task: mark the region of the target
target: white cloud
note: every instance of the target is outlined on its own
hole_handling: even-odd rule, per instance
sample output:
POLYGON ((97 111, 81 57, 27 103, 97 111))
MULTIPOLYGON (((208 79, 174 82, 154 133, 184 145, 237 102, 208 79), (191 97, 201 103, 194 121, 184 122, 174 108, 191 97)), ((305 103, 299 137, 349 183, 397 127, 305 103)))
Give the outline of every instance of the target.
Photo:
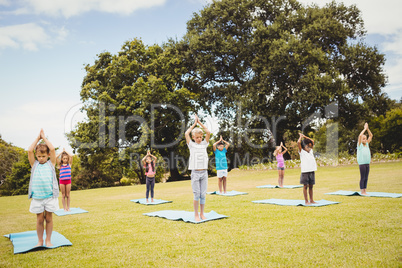
POLYGON ((16 49, 21 48, 32 51, 38 50, 39 46, 44 46, 48 47, 57 40, 59 41, 64 39, 68 33, 66 29, 62 28, 58 29, 53 26, 48 26, 51 28, 47 29, 34 23, 29 23, 25 24, 15 25, 0 27, 0 49, 10 48, 14 48, 16 49))
POLYGON ((94 11, 127 15, 139 9, 163 5, 167 0, 93 0, 20 0, 19 2, 21 7, 15 11, 15 14, 31 14, 31 13, 56 17, 62 16, 67 18, 79 15, 87 12, 94 11))
POLYGON ((71 120, 71 124, 75 124, 79 121, 82 121, 84 117, 77 111, 75 111, 77 104, 61 102, 58 100, 47 101, 37 101, 28 103, 9 109, 1 115, 0 119, 1 133, 0 133, 3 139, 25 149, 29 146, 39 133, 40 129, 43 128, 50 141, 57 147, 61 147, 70 148, 66 136, 65 138, 65 133, 71 131, 71 128, 65 128, 69 125, 65 121, 66 119, 71 120), (26 139, 31 136, 32 140, 26 139))
POLYGON ((0 49, 9 47, 13 48, 17 48, 21 47, 27 50, 37 50, 39 45, 46 45, 49 43, 50 39, 43 28, 33 23, 29 23, 27 24, 16 25, 10 26, 0 27, 0 49))

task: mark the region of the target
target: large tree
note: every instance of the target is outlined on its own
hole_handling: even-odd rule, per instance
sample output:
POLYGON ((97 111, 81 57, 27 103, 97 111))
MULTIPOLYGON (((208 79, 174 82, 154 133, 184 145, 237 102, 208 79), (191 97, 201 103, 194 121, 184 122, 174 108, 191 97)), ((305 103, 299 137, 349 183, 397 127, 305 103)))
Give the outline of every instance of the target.
POLYGON ((78 150, 82 163, 81 167, 93 171, 96 177, 105 176, 113 181, 121 178, 125 170, 131 168, 143 183, 144 181, 141 159, 146 153, 147 149, 157 150, 164 159, 169 168, 172 180, 180 178, 179 165, 177 155, 185 145, 182 141, 183 136, 190 111, 194 111, 197 103, 191 100, 197 96, 183 86, 182 77, 187 73, 182 63, 182 59, 173 39, 162 45, 145 46, 139 38, 126 42, 116 56, 108 52, 99 54, 94 64, 85 67, 87 73, 82 83, 81 98, 84 105, 83 109, 89 117, 87 121, 79 123, 77 129, 70 134, 73 148, 78 150))
POLYGON ((355 5, 347 6, 341 3, 332 2, 321 8, 315 5, 305 6, 294 0, 223 0, 213 2, 198 13, 187 23, 187 33, 180 46, 187 48, 187 63, 190 70, 188 81, 194 91, 199 93, 215 107, 215 114, 229 124, 236 124, 234 117, 237 110, 241 109, 244 116, 255 121, 249 127, 261 127, 262 122, 254 118, 269 118, 285 115, 286 119, 276 124, 276 135, 280 140, 285 129, 301 129, 318 118, 332 118, 348 129, 354 128, 359 122, 373 116, 383 114, 389 109, 389 99, 381 90, 387 80, 383 70, 385 58, 377 49, 364 43, 365 32, 361 14, 355 5))

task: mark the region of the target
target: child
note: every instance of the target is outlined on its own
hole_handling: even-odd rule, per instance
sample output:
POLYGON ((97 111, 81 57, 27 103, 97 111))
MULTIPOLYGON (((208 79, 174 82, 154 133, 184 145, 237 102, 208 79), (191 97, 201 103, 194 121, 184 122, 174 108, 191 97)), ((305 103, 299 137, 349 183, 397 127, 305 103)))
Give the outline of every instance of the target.
POLYGON ((43 246, 44 220, 46 222, 46 236, 45 247, 52 247, 51 238, 53 227, 52 213, 59 209, 58 199, 59 191, 55 170, 56 158, 55 147, 49 142, 45 136, 43 129, 42 128, 39 135, 28 149, 28 157, 31 167, 31 173, 28 196, 32 199, 29 211, 37 215, 37 222, 36 227, 38 238, 38 243, 35 247, 43 246), (41 138, 44 142, 44 144, 37 144, 41 138))
POLYGON ((189 148, 190 152, 189 165, 188 169, 192 171, 191 174, 191 183, 194 196, 194 203, 195 220, 200 222, 200 218, 205 221, 206 217, 204 215, 206 193, 207 189, 208 179, 208 174, 207 170, 208 166, 208 160, 207 149, 210 136, 210 131, 199 120, 198 116, 195 114, 195 121, 193 125, 185 132, 186 142, 189 148), (198 123, 204 130, 206 134, 204 141, 203 139, 203 131, 199 128, 194 128, 198 123), (200 203, 200 215, 198 215, 198 206, 200 203), (190 135, 190 131, 192 135, 193 142, 191 139, 190 135))
POLYGON ((316 203, 313 199, 313 186, 315 183, 315 172, 317 169, 317 165, 313 153, 314 141, 301 133, 299 133, 300 136, 297 142, 298 145, 301 163, 301 171, 300 184, 304 185, 303 189, 303 193, 306 205, 314 204, 316 203), (309 188, 310 203, 309 203, 307 192, 307 188, 309 188), (304 145, 302 149, 302 138, 305 138, 303 142, 304 145))
POLYGON ((57 167, 60 171, 59 175, 60 175, 59 181, 60 185, 60 189, 62 193, 62 202, 64 211, 70 211, 70 203, 71 179, 71 175, 72 161, 73 157, 63 148, 63 150, 56 158, 57 163, 57 167))
POLYGON ((275 151, 274 152, 274 156, 276 156, 278 173, 279 173, 278 182, 279 187, 283 187, 284 176, 284 172, 285 168, 283 155, 287 152, 287 148, 283 146, 283 144, 281 141, 280 146, 277 146, 275 151), (282 152, 282 147, 285 150, 283 151, 282 152))
POLYGON ((227 194, 226 193, 226 180, 228 172, 227 169, 228 169, 227 162, 226 154, 227 150, 230 145, 229 143, 224 140, 223 140, 222 136, 220 136, 220 140, 214 143, 213 146, 213 150, 215 154, 215 159, 217 174, 218 180, 218 184, 220 193, 222 193, 222 184, 223 186, 223 193, 227 194))
POLYGON ((366 195, 367 195, 366 191, 370 167, 371 157, 371 151, 370 153, 369 143, 371 142, 373 135, 371 132, 368 127, 368 123, 365 123, 364 128, 360 134, 358 138, 357 155, 357 161, 359 165, 360 173, 360 184, 361 194, 366 195), (365 135, 364 134, 367 129, 368 135, 369 133, 369 138, 365 135))
POLYGON ((148 150, 146 155, 142 160, 143 166, 144 164, 146 179, 146 201, 148 204, 149 192, 151 192, 151 202, 154 202, 153 197, 154 199, 154 195, 155 175, 155 164, 157 160, 157 158, 151 154, 149 150, 148 150))

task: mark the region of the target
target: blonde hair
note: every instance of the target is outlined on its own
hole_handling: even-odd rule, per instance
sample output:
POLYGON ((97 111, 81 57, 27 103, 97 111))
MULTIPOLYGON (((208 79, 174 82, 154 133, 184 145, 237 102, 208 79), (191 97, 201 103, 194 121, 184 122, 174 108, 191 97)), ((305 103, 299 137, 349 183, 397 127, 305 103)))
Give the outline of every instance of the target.
POLYGON ((279 150, 281 146, 276 146, 276 150, 275 148, 273 155, 274 154, 275 157, 277 155, 279 150))
POLYGON ((201 134, 202 136, 203 132, 200 128, 195 128, 191 131, 192 135, 199 134, 201 134))

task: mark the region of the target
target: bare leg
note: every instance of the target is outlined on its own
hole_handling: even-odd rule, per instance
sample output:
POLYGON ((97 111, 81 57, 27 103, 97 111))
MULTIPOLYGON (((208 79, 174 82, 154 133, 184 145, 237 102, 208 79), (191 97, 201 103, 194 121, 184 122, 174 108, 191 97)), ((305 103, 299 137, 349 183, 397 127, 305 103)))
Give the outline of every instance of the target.
POLYGON ((34 247, 43 246, 43 242, 44 224, 44 212, 42 213, 37 214, 37 225, 36 227, 38 239, 38 244, 34 247))
POLYGON ((66 209, 66 199, 65 201, 66 195, 66 185, 64 184, 60 184, 60 189, 62 193, 62 203, 64 211, 68 211, 66 209))
POLYGON ((53 222, 52 218, 53 213, 46 211, 45 210, 46 228, 46 238, 45 245, 48 247, 54 246, 53 245, 51 242, 51 237, 53 229, 53 222))
POLYGON ((278 186, 281 187, 281 170, 278 170, 278 186))
POLYGON ((204 220, 207 218, 204 216, 204 212, 205 204, 200 204, 200 217, 203 221, 204 220))
POLYGON ((312 204, 316 204, 316 203, 313 198, 313 185, 309 185, 309 189, 310 203, 312 204))
POLYGON ((226 182, 227 178, 226 177, 222 177, 223 187, 223 188, 225 195, 227 191, 226 190, 226 182))
POLYGON ((306 206, 307 205, 311 205, 310 204, 308 200, 307 190, 308 186, 308 185, 305 184, 303 187, 303 193, 305 201, 306 206))
POLYGON ((223 177, 219 178, 218 179, 219 192, 222 193, 222 187, 223 177))
POLYGON ((66 186, 65 184, 66 191, 65 189, 65 193, 67 201, 67 211, 70 211, 70 199, 71 201, 70 196, 71 188, 71 184, 67 184, 66 186))
POLYGON ((200 218, 198 213, 198 209, 199 201, 195 201, 194 199, 194 209, 195 217, 195 221, 200 221, 200 218))

